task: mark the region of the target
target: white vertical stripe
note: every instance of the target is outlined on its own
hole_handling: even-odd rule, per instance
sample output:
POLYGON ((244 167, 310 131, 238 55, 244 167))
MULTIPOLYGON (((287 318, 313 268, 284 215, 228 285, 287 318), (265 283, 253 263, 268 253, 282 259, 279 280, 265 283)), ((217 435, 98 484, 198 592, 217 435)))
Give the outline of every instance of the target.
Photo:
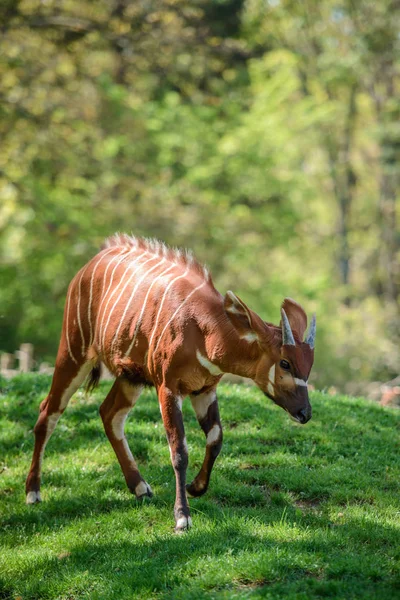
MULTIPOLYGON (((118 290, 118 288, 122 285, 124 278, 126 274, 132 266, 137 264, 137 262, 143 259, 148 253, 146 252, 138 256, 134 259, 129 262, 126 268, 119 281, 111 292, 108 298, 102 314, 101 320, 100 324, 98 328, 98 339, 100 350, 102 347, 102 335, 103 325, 106 317, 107 311, 108 306, 112 298, 118 290)), ((108 287, 106 294, 108 294, 109 289, 108 287)), ((121 260, 117 263, 120 264, 121 260)))
MULTIPOLYGON (((128 349, 125 354, 125 357, 129 355, 135 343, 136 339, 144 313, 149 296, 151 290, 154 285, 159 279, 165 275, 174 268, 177 266, 173 264, 157 276, 150 285, 148 290, 144 301, 142 307, 141 312, 136 323, 134 335, 131 343, 128 349)), ((125 315, 125 311, 121 321, 122 324, 125 315)), ((118 330, 116 334, 117 336, 118 330)))
POLYGON ((185 277, 187 274, 189 270, 189 266, 187 266, 185 272, 171 280, 164 292, 164 294, 160 304, 155 323, 149 343, 148 353, 149 352, 150 354, 151 343, 152 345, 153 338, 157 329, 158 322, 160 317, 163 306, 168 292, 171 286, 178 280, 185 277))
POLYGON ((101 252, 102 256, 98 260, 93 269, 90 282, 90 292, 89 296, 88 315, 88 319, 90 330, 90 335, 89 348, 92 344, 93 340, 93 329, 91 319, 91 307, 92 303, 93 291, 94 275, 100 262, 109 254, 115 250, 115 247, 108 249, 106 253, 101 252))
MULTIPOLYGON (((139 279, 132 291, 129 299, 125 307, 124 311, 117 329, 115 333, 111 345, 111 349, 114 344, 117 338, 118 334, 127 312, 130 305, 140 284, 150 273, 156 269, 165 262, 166 258, 164 258, 156 264, 139 279)), ((153 256, 152 258, 159 258, 158 256, 156 257, 153 256)), ((124 355, 126 356, 129 354, 127 353, 124 355)))
POLYGON ((111 265, 115 259, 119 258, 123 253, 126 257, 128 251, 125 247, 121 252, 121 250, 113 257, 111 259, 108 263, 104 273, 101 292, 100 294, 101 302, 99 308, 100 309, 102 305, 107 294, 103 294, 106 280, 108 271, 111 265))
POLYGON ((66 322, 66 336, 69 355, 75 364, 79 364, 78 363, 73 354, 71 349, 69 337, 69 317, 70 303, 72 288, 72 282, 73 282, 75 278, 71 281, 68 291, 67 307, 66 322))
POLYGON ((167 328, 174 318, 179 311, 195 292, 202 288, 207 282, 203 281, 200 285, 193 289, 192 291, 184 300, 178 307, 173 314, 166 324, 161 334, 158 339, 156 346, 153 352, 154 355, 162 338, 167 328))
POLYGON ((97 329, 97 323, 100 316, 101 308, 103 304, 107 294, 103 294, 105 286, 108 271, 110 267, 114 260, 118 259, 123 254, 127 257, 127 250, 125 247, 123 250, 119 249, 118 253, 113 257, 109 261, 106 267, 103 277, 102 286, 99 298, 100 299, 100 303, 98 307, 95 324, 95 335, 94 333, 95 339, 98 332, 97 329))
POLYGON ((105 282, 108 269, 115 258, 119 258, 115 264, 111 274, 110 280, 106 291, 104 295, 102 295, 101 301, 99 306, 98 315, 100 317, 100 311, 107 296, 109 292, 114 278, 114 274, 119 265, 132 253, 133 249, 132 248, 128 249, 124 249, 122 255, 117 255, 111 259, 107 266, 104 278, 104 284, 105 282))
MULTIPOLYGON (((130 282, 134 276, 144 265, 153 260, 159 260, 159 257, 153 255, 143 263, 138 266, 129 277, 109 313, 107 321, 105 326, 103 330, 101 347, 104 348, 104 345, 106 333, 112 314, 115 308, 122 296, 130 282)), ((136 285, 134 291, 131 295, 127 306, 129 305, 133 297, 133 293, 136 291, 137 287, 144 277, 145 278, 153 269, 158 267, 161 262, 158 262, 150 271, 146 272, 136 285)), ((119 285, 115 289, 113 293, 110 297, 115 293, 119 286, 119 285)), ((108 304, 108 302, 105 310, 106 311, 108 304)), ((125 312, 127 309, 125 307, 125 312)))
MULTIPOLYGON (((164 262, 166 261, 164 257, 163 259, 143 275, 136 284, 132 291, 128 301, 126 304, 125 308, 113 338, 111 342, 111 351, 114 346, 118 336, 119 331, 126 316, 126 314, 135 294, 138 287, 141 281, 150 273, 164 262)), ((160 258, 153 255, 151 258, 142 264, 144 265, 151 260, 155 258, 160 258)), ((130 276, 129 281, 133 278, 130 276)), ((140 269, 136 269, 135 274, 136 272, 140 269)))
POLYGON ((85 348, 85 341, 82 326, 80 313, 81 291, 81 284, 83 276, 85 273, 89 265, 86 265, 86 267, 84 267, 79 280, 78 289, 78 297, 77 310, 77 314, 79 329, 81 334, 82 344, 81 350, 82 356, 84 356, 85 348))

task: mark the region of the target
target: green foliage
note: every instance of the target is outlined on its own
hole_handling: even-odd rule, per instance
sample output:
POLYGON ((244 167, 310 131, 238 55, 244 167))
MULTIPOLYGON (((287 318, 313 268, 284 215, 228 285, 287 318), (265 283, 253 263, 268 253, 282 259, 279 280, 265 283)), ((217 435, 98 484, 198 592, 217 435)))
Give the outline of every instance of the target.
MULTIPOLYGON (((145 390, 127 425, 127 436, 144 475, 156 492, 153 501, 139 506, 129 493, 114 455, 102 429, 98 408, 110 385, 105 383, 89 398, 79 391, 72 399, 48 445, 44 461, 42 505, 25 506, 23 482, 28 470, 33 443, 32 427, 37 417, 38 405, 50 386, 50 377, 29 375, 2 382, 0 401, 0 517, 3 525, 0 543, 0 595, 5 598, 96 598, 100 599, 149 598, 283 598, 290 600, 321 598, 373 599, 398 597, 400 586, 399 524, 398 519, 399 444, 394 432, 399 426, 399 412, 361 399, 312 393, 313 418, 305 427, 294 423, 256 389, 224 384, 220 386, 220 406, 225 438, 222 452, 215 466, 209 491, 204 497, 190 502, 194 526, 187 534, 178 536, 173 533, 174 476, 154 391, 145 390)), ((190 458, 189 478, 197 472, 203 457, 205 441, 188 402, 183 404, 190 458)))
POLYGON ((163 239, 172 245, 192 247, 199 259, 207 263, 221 292, 231 287, 268 321, 279 322, 279 305, 285 296, 293 297, 318 316, 316 364, 313 383, 320 387, 333 384, 343 389, 351 379, 385 379, 399 374, 400 235, 398 226, 399 154, 399 16, 391 0, 354 2, 325 0, 311 3, 226 0, 214 3, 170 0, 96 2, 24 0, 1 5, 2 35, 0 42, 0 233, 1 285, 0 294, 0 350, 14 351, 21 342, 34 342, 37 358, 54 362, 67 285, 78 269, 97 251, 104 237, 120 230, 163 239))

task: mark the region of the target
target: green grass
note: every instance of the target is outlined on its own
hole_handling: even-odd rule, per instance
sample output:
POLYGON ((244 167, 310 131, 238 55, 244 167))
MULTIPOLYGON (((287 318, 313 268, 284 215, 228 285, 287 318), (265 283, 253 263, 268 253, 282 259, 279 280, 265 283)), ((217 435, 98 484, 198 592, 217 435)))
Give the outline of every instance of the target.
MULTIPOLYGON (((102 429, 98 408, 110 385, 104 383, 88 399, 79 391, 71 401, 47 448, 43 469, 42 504, 27 508, 24 503, 24 485, 33 446, 32 428, 36 420, 39 401, 44 397, 51 381, 46 376, 28 375, 4 382, 0 403, 0 599, 139 599, 256 598, 285 599, 331 598, 400 599, 400 412, 359 399, 312 393, 313 419, 305 427, 295 424, 256 389, 230 385, 220 385, 220 407, 225 436, 222 452, 215 466, 209 491, 203 498, 190 501, 194 528, 184 536, 173 534, 174 478, 155 393, 145 390, 126 427, 133 452, 156 495, 152 501, 141 506, 127 491, 118 463, 102 429)), ((204 440, 188 401, 183 404, 190 457, 189 480, 197 471, 203 458, 204 440)))

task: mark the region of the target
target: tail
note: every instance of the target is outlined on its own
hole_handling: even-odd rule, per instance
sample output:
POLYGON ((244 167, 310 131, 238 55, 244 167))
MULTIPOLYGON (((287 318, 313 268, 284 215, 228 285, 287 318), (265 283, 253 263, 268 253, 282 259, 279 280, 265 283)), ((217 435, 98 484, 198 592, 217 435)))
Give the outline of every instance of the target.
POLYGON ((97 386, 98 386, 101 375, 101 363, 99 362, 95 364, 88 376, 85 383, 85 392, 88 393, 92 392, 97 386))

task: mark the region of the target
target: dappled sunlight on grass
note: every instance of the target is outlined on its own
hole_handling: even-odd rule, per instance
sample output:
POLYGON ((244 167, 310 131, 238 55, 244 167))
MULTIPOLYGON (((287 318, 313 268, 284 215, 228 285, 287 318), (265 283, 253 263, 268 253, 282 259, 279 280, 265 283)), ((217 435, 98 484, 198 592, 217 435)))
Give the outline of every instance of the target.
MULTIPOLYGON (((256 598, 260 597, 309 598, 318 597, 375 598, 377 593, 388 599, 400 594, 398 481, 400 477, 398 430, 400 417, 397 411, 380 407, 363 400, 312 394, 314 418, 306 427, 298 426, 254 388, 220 385, 220 409, 225 432, 224 446, 214 470, 209 491, 204 497, 190 501, 194 528, 183 537, 173 534, 174 478, 155 393, 146 389, 126 426, 132 450, 155 494, 151 502, 141 505, 128 493, 117 461, 102 429, 98 408, 110 385, 105 383, 90 397, 77 393, 48 444, 43 469, 43 503, 29 508, 24 503, 24 484, 33 445, 32 429, 37 417, 38 404, 48 391, 49 379, 30 375, 7 383, 0 399, 1 442, 0 509, 2 529, 0 560, 0 597, 45 598, 256 598)), ((196 474, 204 454, 204 437, 187 401, 183 408, 190 455, 189 478, 196 474)))

